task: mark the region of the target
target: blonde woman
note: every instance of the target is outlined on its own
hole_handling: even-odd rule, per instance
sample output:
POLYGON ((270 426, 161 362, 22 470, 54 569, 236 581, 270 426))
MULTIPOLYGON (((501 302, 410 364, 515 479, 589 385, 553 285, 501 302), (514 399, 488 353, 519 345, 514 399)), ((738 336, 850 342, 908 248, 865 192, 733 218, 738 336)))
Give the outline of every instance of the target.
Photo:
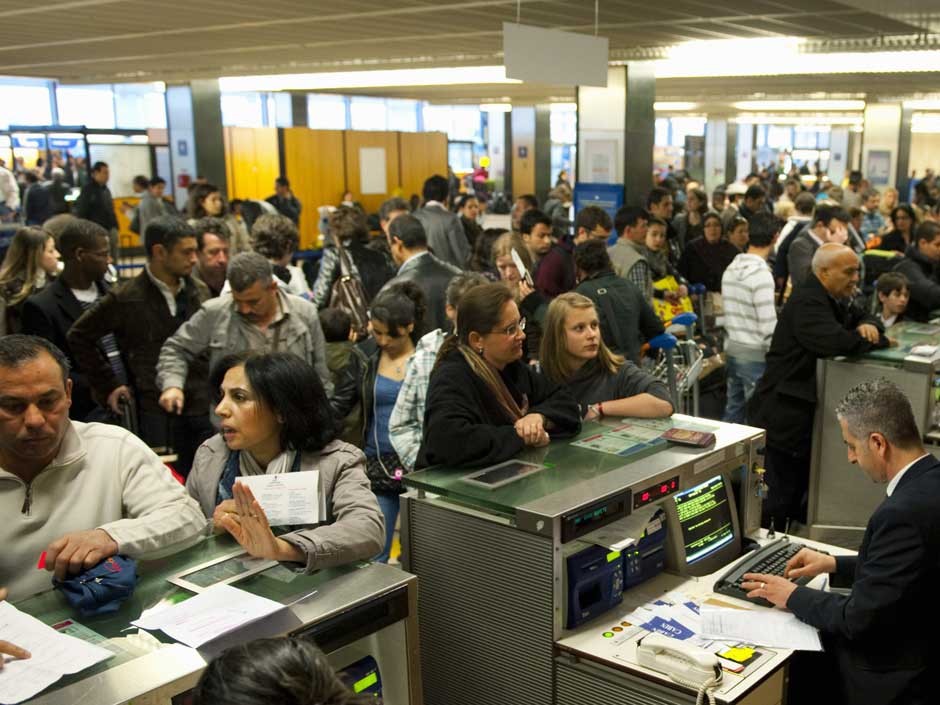
POLYGON ((666 385, 624 358, 611 352, 603 342, 598 315, 592 301, 581 293, 569 292, 556 297, 550 305, 545 319, 540 358, 543 373, 552 382, 566 386, 579 405, 584 419, 593 420, 608 416, 627 416, 653 418, 669 416, 674 412, 666 385))
POLYGON ((23 302, 30 296, 40 291, 57 272, 60 255, 56 248, 55 237, 39 228, 31 227, 17 229, 0 269, 0 304, 3 308, 3 314, 0 318, 0 335, 21 332, 20 314, 23 302))

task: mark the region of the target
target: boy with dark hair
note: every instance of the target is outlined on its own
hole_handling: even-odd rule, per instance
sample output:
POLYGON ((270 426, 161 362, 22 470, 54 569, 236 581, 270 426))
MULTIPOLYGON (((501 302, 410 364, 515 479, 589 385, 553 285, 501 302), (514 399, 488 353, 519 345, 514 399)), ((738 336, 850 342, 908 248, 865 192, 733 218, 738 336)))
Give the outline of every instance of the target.
POLYGON ((606 242, 613 225, 610 215, 598 206, 591 205, 583 208, 576 216, 574 237, 566 236, 559 240, 541 260, 535 276, 536 289, 544 298, 549 299, 572 290, 576 283, 576 275, 573 254, 574 247, 590 240, 597 239, 606 242))
POLYGON ((328 307, 319 311, 319 319, 326 343, 326 352, 327 366, 335 386, 340 374, 347 364, 355 339, 353 332, 352 319, 348 312, 338 308, 328 307))
POLYGON ((727 404, 723 420, 736 423, 744 423, 746 419, 746 405, 766 367, 765 359, 776 326, 775 285, 772 272, 767 262, 781 227, 780 221, 770 214, 760 213, 753 216, 749 224, 749 240, 746 252, 737 255, 723 273, 721 287, 724 310, 724 326, 727 332, 726 352, 727 364, 727 404))
POLYGON ((881 308, 880 317, 886 329, 903 319, 910 297, 910 289, 909 282, 906 276, 898 271, 883 273, 878 279, 876 285, 876 291, 881 308))
POLYGON ((539 210, 535 209, 526 211, 520 219, 520 233, 535 265, 536 273, 542 258, 548 253, 552 246, 552 221, 546 214, 539 210))

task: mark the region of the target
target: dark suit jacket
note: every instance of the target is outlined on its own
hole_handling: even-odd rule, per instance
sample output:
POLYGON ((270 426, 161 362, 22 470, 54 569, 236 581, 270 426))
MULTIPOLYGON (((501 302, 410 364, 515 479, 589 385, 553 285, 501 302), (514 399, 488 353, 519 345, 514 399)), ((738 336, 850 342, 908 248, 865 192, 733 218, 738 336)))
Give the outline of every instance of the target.
POLYGON ((816 365, 819 358, 841 355, 855 356, 877 347, 885 347, 888 343, 884 335, 876 347, 854 330, 862 323, 871 323, 883 332, 883 326, 878 320, 858 307, 838 302, 830 296, 815 275, 811 274, 802 286, 795 290, 781 311, 766 359, 766 368, 749 405, 749 422, 767 430, 767 444, 800 456, 808 453, 811 440, 813 419, 817 399, 816 384, 816 365))
POLYGON ((406 261, 399 269, 397 275, 386 283, 383 290, 396 283, 403 281, 412 281, 422 289, 426 298, 427 312, 425 318, 425 332, 439 328, 446 328, 448 324, 445 310, 447 286, 455 275, 460 274, 461 270, 439 259, 430 253, 426 253, 406 261))
MULTIPOLYGON (((68 335, 68 341, 98 400, 103 403, 119 384, 110 366, 95 342, 108 331, 115 334, 139 409, 147 412, 163 413, 158 404, 160 392, 156 384, 156 365, 163 342, 201 307, 201 303, 209 298, 206 286, 187 277, 184 286, 185 315, 175 318, 171 316, 163 295, 145 271, 113 290, 77 321, 68 335)), ((184 415, 204 415, 209 405, 208 384, 208 356, 202 355, 190 365, 184 390, 185 400, 184 415)))
POLYGON ((907 317, 916 321, 928 321, 930 312, 940 307, 940 282, 937 277, 937 266, 920 253, 916 245, 911 244, 904 255, 894 266, 894 270, 905 275, 909 282, 910 298, 906 313, 907 317))
POLYGON ((858 557, 837 557, 837 575, 854 577, 851 594, 847 596, 798 587, 790 597, 787 606, 799 619, 822 630, 828 650, 835 656, 846 701, 852 705, 924 705, 937 702, 932 671, 940 662, 940 643, 937 639, 940 617, 935 605, 940 582, 940 513, 937 506, 940 495, 940 462, 929 454, 910 467, 900 480, 892 495, 884 500, 869 520, 858 557))
MULTIPOLYGON (((83 421, 96 407, 85 372, 78 363, 68 342, 67 334, 75 322, 83 313, 82 305, 61 279, 57 278, 37 294, 27 298, 23 305, 22 312, 23 333, 40 336, 48 340, 58 347, 67 357, 72 368, 70 374, 73 384, 71 418, 83 421)), ((105 281, 98 281, 97 285, 102 296, 110 290, 105 281)))

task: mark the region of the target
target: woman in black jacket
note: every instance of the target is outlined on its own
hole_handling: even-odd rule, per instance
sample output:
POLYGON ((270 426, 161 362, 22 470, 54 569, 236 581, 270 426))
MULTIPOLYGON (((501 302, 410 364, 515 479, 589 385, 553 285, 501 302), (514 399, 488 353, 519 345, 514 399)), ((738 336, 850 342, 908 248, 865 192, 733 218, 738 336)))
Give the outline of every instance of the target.
POLYGON ((522 361, 525 323, 508 287, 500 282, 476 287, 467 292, 459 303, 457 315, 457 334, 445 340, 431 375, 426 407, 424 439, 418 462, 419 466, 442 464, 453 466, 486 466, 510 459, 527 446, 535 447, 547 445, 552 437, 574 436, 580 429, 580 414, 576 402, 564 388, 551 382, 522 361))
POLYGON ((354 347, 347 364, 340 374, 331 403, 340 421, 359 405, 363 422, 361 447, 366 455, 366 471, 385 517, 386 531, 385 547, 375 560, 387 563, 399 507, 399 496, 404 490, 400 481, 405 471, 389 439, 389 421, 417 341, 423 333, 421 325, 425 315, 425 303, 423 291, 414 282, 404 281, 392 285, 375 298, 370 307, 371 337, 354 347))

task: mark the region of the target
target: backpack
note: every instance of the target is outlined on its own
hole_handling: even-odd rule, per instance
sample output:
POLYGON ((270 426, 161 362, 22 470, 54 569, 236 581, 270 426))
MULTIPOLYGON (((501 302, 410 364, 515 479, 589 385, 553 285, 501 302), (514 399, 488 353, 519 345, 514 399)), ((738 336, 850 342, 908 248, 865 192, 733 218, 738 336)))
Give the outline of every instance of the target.
POLYGON ((340 265, 340 275, 332 285, 329 306, 346 311, 352 319, 352 329, 356 332, 357 340, 366 337, 368 322, 368 297, 361 281, 352 274, 352 267, 349 261, 347 253, 339 238, 334 238, 340 265))

